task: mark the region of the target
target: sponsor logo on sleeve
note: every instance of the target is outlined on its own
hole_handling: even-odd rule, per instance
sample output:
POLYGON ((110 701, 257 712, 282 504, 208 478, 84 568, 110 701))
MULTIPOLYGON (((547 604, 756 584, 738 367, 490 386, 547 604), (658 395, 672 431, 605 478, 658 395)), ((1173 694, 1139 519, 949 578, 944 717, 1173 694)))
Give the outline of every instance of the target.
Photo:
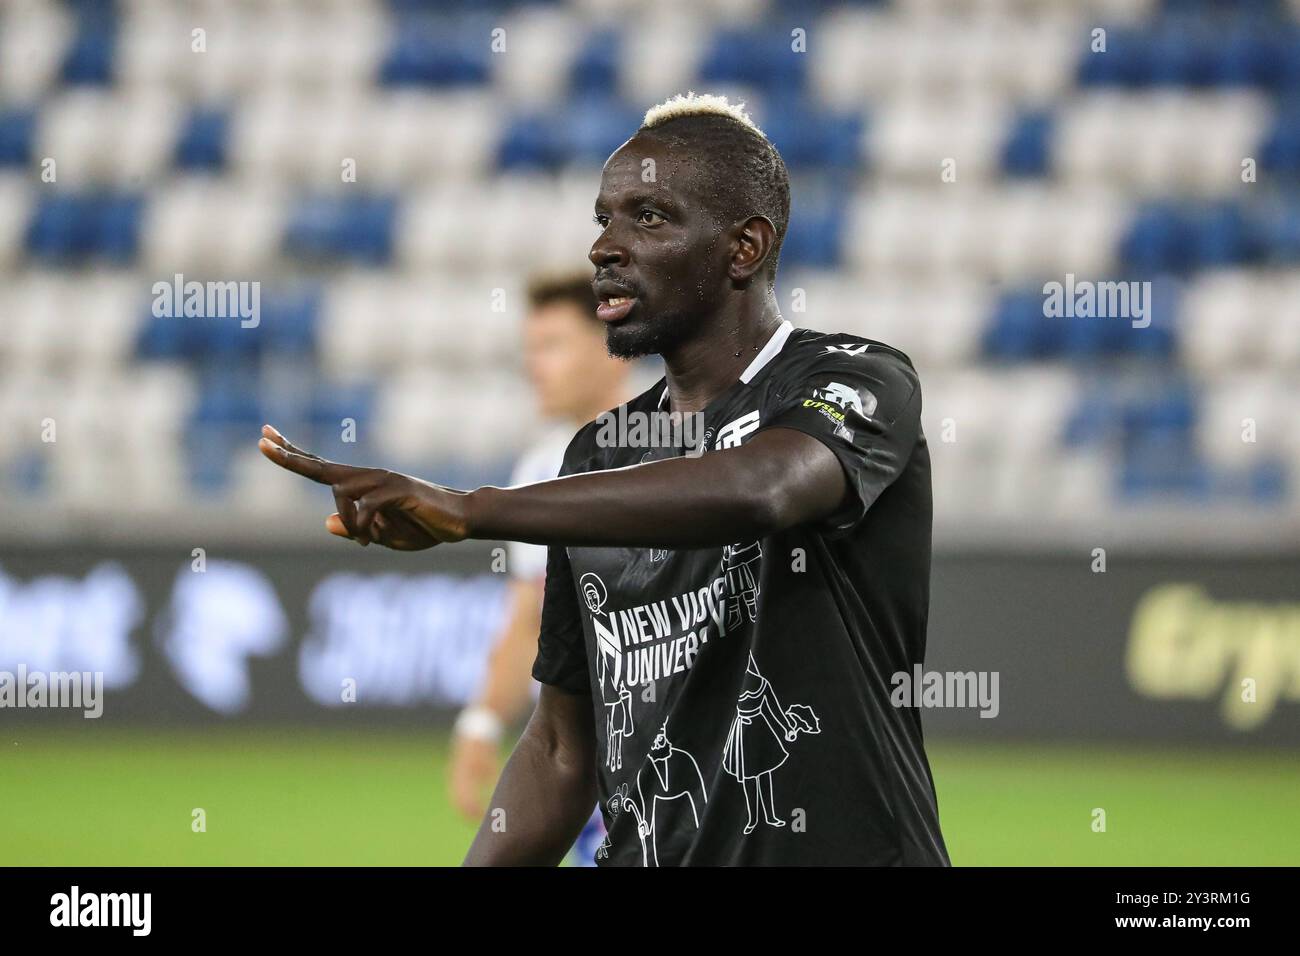
POLYGON ((870 418, 875 412, 878 402, 875 395, 866 389, 857 389, 842 383, 832 381, 813 389, 812 396, 803 401, 803 407, 815 409, 836 425, 836 434, 851 441, 853 437, 852 431, 846 425, 847 414, 850 409, 865 418, 870 418))

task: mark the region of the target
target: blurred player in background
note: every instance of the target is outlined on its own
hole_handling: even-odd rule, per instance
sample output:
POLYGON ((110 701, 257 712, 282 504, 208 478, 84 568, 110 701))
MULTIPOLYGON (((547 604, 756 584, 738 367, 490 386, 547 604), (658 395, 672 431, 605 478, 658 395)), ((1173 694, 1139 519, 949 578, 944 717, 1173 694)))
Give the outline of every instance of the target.
MULTIPOLYGON (((518 458, 510 484, 520 485, 556 478, 561 468, 565 449, 574 432, 603 412, 627 401, 630 363, 608 355, 604 323, 597 318, 590 270, 537 277, 528 285, 528 311, 522 330, 525 367, 541 413, 552 425, 518 458)), ((546 546, 509 542, 508 547, 508 605, 505 623, 494 641, 482 687, 455 723, 450 788, 454 805, 468 819, 480 821, 500 770, 500 746, 507 726, 525 714, 537 686, 531 676, 540 625, 547 556, 546 546)), ((589 864, 605 832, 597 814, 578 842, 576 859, 589 864)))

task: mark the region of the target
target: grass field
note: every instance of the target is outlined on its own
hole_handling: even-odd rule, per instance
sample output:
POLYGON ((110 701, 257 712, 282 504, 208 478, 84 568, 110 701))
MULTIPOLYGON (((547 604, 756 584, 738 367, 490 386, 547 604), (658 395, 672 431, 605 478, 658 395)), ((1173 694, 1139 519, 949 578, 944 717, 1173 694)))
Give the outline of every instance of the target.
MULTIPOLYGON (((0 742, 0 865, 418 865, 458 863, 475 828, 456 817, 445 796, 446 741, 431 733, 303 730, 193 730, 160 734, 114 730, 34 731, 10 727, 0 742), (207 832, 191 832, 192 809, 206 811, 207 832)), ((1059 746, 993 746, 935 742, 930 747, 944 830, 954 864, 965 865, 1065 864, 1300 865, 1300 755, 1122 750, 1059 746), (1090 814, 1096 806, 1107 811, 1107 832, 1093 833, 1090 814)))

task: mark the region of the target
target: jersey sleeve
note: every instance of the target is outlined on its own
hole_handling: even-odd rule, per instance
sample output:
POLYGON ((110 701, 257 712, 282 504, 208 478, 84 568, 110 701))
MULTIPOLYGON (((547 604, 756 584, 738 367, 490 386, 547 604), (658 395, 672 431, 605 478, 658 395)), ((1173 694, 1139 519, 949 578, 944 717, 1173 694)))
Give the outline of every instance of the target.
POLYGON ((818 439, 836 456, 844 470, 851 494, 845 506, 825 520, 823 530, 835 535, 846 533, 857 525, 880 494, 902 473, 920 436, 921 392, 915 370, 897 354, 884 350, 859 354, 830 353, 807 364, 785 385, 772 413, 765 416, 764 428, 792 428, 818 439))
POLYGON ((572 571, 566 549, 562 546, 550 546, 548 552, 541 623, 538 641, 538 650, 531 674, 539 682, 555 686, 570 693, 586 693, 590 690, 585 641, 572 571))

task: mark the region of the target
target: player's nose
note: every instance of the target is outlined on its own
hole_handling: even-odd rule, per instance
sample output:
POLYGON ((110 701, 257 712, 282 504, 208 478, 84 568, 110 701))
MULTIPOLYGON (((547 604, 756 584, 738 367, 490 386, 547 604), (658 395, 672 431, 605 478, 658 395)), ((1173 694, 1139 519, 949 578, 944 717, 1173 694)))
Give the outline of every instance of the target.
POLYGON ((629 258, 626 246, 611 235, 611 230, 606 230, 592 245, 588 258, 599 269, 605 267, 617 265, 627 265, 629 258))

